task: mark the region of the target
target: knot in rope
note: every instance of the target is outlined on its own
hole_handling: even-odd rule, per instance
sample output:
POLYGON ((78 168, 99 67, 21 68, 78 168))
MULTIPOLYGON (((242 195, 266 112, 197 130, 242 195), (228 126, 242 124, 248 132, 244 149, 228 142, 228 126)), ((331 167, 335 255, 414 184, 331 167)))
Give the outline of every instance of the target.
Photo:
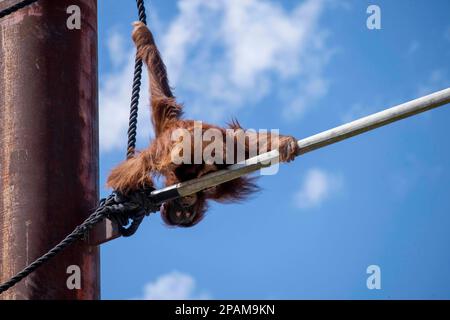
POLYGON ((113 195, 114 203, 110 205, 110 213, 107 214, 107 218, 115 222, 118 226, 120 234, 125 237, 129 237, 134 235, 145 217, 151 213, 159 211, 159 205, 155 204, 150 193, 156 189, 152 187, 145 187, 145 188, 135 191, 127 195, 124 195, 116 191, 113 195))

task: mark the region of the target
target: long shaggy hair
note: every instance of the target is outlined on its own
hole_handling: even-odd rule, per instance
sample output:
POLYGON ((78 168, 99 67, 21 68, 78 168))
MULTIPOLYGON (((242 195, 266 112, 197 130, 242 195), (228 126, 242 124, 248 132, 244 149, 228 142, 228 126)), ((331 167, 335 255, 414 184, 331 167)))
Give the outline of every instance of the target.
MULTIPOLYGON (((172 152, 177 141, 173 141, 172 136, 174 130, 183 129, 193 137, 196 126, 196 121, 183 119, 183 106, 177 102, 170 88, 165 66, 149 29, 143 23, 135 22, 132 37, 137 49, 137 56, 144 61, 147 67, 150 79, 152 122, 155 133, 155 138, 151 143, 149 147, 113 169, 108 178, 107 185, 115 190, 125 194, 147 186, 153 186, 152 176, 161 175, 165 178, 165 184, 170 185, 200 177, 206 174, 226 168, 227 164, 209 163, 193 164, 195 150, 191 150, 192 159, 190 163, 175 164, 172 158, 172 152)), ((161 208, 161 214, 164 221, 170 226, 191 227, 202 220, 208 207, 208 199, 223 203, 244 201, 248 196, 259 190, 255 182, 255 178, 247 177, 241 177, 187 197, 165 203, 161 208)), ((220 131, 224 140, 223 142, 222 159, 226 158, 227 153, 233 151, 234 161, 238 160, 236 156, 238 144, 245 150, 245 159, 250 156, 250 147, 255 146, 266 151, 276 148, 280 149, 281 161, 291 161, 297 151, 297 145, 294 138, 289 136, 279 136, 279 143, 273 146, 269 135, 262 137, 257 134, 245 138, 244 142, 239 142, 237 138, 243 130, 237 120, 233 120, 227 129, 233 129, 233 150, 227 150, 226 138, 230 138, 229 131, 220 127, 203 123, 201 128, 203 134, 206 130, 213 129, 220 131)), ((208 143, 202 142, 202 151, 208 143)))

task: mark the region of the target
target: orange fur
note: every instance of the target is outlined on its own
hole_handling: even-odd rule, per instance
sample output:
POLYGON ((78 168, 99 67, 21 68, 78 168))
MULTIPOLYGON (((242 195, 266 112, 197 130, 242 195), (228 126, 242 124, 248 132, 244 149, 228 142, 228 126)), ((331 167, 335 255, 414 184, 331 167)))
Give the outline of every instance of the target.
MULTIPOLYGON (((172 163, 171 152, 174 148, 174 141, 170 138, 174 129, 183 128, 189 131, 193 137, 195 121, 182 119, 182 105, 178 104, 170 88, 165 66, 149 29, 142 23, 136 21, 132 37, 137 48, 138 55, 147 65, 150 81, 152 120, 155 131, 155 138, 147 149, 113 169, 107 180, 107 186, 125 194, 146 186, 153 186, 152 175, 163 175, 167 186, 180 182, 196 178, 205 174, 226 168, 226 164, 186 164, 176 165, 172 163)), ((208 199, 220 202, 234 202, 243 200, 258 190, 253 178, 242 177, 194 195, 194 204, 184 208, 176 201, 167 202, 161 212, 163 220, 169 225, 185 227, 190 227, 201 221, 206 211, 208 199)), ((280 149, 281 161, 289 161, 294 158, 298 148, 294 138, 289 136, 280 136, 279 145, 271 145, 270 133, 264 137, 256 133, 245 138, 246 159, 249 157, 249 146, 257 145, 258 150, 269 151, 276 148, 280 149), (266 143, 261 143, 263 137, 266 143)), ((226 134, 225 129, 209 124, 202 124, 203 131, 213 128, 220 130, 225 138, 226 134)), ((228 127, 236 130, 241 129, 240 123, 234 119, 228 127)), ((224 140, 223 156, 227 155, 226 144, 224 140)), ((234 147, 236 151, 236 141, 234 147)))

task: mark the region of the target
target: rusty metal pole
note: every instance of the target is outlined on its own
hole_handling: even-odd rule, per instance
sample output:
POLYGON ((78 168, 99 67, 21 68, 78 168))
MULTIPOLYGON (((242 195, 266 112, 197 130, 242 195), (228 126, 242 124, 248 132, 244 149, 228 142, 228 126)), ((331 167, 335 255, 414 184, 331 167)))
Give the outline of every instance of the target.
MULTIPOLYGON (((86 218, 91 210, 96 207, 98 196, 97 34, 97 0, 41 0, 34 4, 0 20, 0 283, 5 281, 56 244, 86 218), (81 29, 68 30, 67 20, 71 15, 66 9, 74 4, 81 9, 81 29)), ((99 248, 80 241, 1 296, 0 299, 99 299, 99 248), (77 266, 81 269, 81 289, 67 287, 68 276, 75 275, 77 266)), ((18 2, 7 0, 0 3, 0 10, 18 2)))

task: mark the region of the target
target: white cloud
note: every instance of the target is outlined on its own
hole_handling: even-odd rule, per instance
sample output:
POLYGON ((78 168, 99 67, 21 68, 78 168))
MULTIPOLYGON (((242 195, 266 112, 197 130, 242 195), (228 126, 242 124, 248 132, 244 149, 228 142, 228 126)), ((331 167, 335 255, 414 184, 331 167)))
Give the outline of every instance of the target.
POLYGON ((125 40, 121 34, 117 32, 112 32, 106 42, 109 54, 109 57, 114 67, 117 67, 125 63, 129 55, 128 54, 124 48, 127 48, 125 40))
POLYGON ((195 280, 192 276, 175 271, 168 274, 161 276, 154 281, 145 285, 143 300, 187 300, 210 299, 209 295, 202 292, 198 294, 195 280))
MULTIPOLYGON (((126 138, 128 126, 129 113, 129 109, 131 98, 132 84, 134 69, 134 51, 125 45, 126 41, 122 35, 116 32, 112 32, 107 42, 110 59, 113 65, 113 69, 110 73, 102 75, 99 97, 99 119, 100 141, 100 150, 104 152, 120 150, 126 151, 126 138)), ((138 141, 144 140, 147 142, 152 131, 149 119, 149 106, 148 79, 144 75, 141 92, 139 119, 138 141)))
POLYGON ((294 196, 294 200, 297 207, 301 209, 309 209, 318 206, 330 197, 333 192, 337 192, 342 186, 342 177, 328 173, 321 169, 317 168, 313 168, 308 171, 304 180, 301 188, 294 196))
POLYGON ((307 0, 288 11, 275 1, 257 0, 220 0, 216 1, 200 0, 182 0, 178 2, 179 15, 169 26, 168 31, 162 41, 162 51, 167 64, 172 83, 176 86, 178 95, 190 98, 190 111, 195 115, 207 116, 213 120, 219 120, 227 113, 232 112, 241 107, 256 104, 264 98, 273 95, 284 105, 284 114, 290 118, 301 113, 312 101, 326 94, 328 82, 322 77, 322 70, 329 57, 329 52, 324 45, 325 33, 318 28, 318 21, 324 6, 324 0, 307 0), (290 90, 279 90, 288 85, 290 90), (303 98, 294 100, 298 96, 303 98))
MULTIPOLYGON (((260 0, 178 0, 178 15, 163 29, 155 34, 167 66, 172 86, 176 87, 175 92, 181 102, 186 102, 188 116, 209 121, 217 121, 229 118, 240 108, 253 106, 272 96, 286 120, 300 116, 327 92, 328 82, 323 75, 323 70, 332 53, 325 45, 326 33, 319 28, 318 22, 325 5, 326 0, 306 0, 288 10, 276 1, 260 0)), ((112 31, 107 43, 113 68, 110 73, 102 75, 100 90, 100 143, 102 152, 124 149, 127 129, 134 56, 129 35, 124 36, 112 31)), ((138 141, 149 137, 151 131, 148 119, 147 75, 145 73, 140 108, 146 111, 145 118, 141 116, 138 141)))

